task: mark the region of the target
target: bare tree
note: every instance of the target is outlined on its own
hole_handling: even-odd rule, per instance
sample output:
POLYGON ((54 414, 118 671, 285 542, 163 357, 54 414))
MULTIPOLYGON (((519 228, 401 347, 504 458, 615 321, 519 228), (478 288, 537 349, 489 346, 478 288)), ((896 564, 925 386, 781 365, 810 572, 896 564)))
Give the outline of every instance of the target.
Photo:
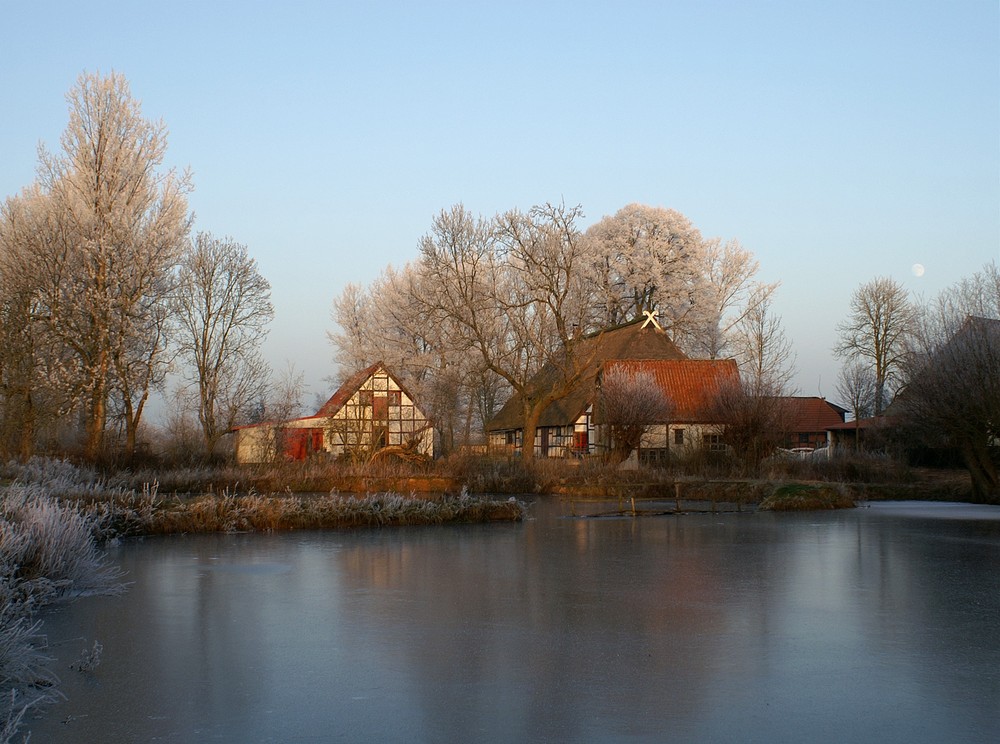
POLYGON ((442 452, 447 453, 460 441, 470 441, 474 408, 471 401, 482 395, 478 388, 484 383, 484 370, 477 354, 465 344, 448 319, 440 316, 430 317, 428 305, 423 298, 437 295, 437 287, 427 286, 428 278, 417 264, 408 264, 401 271, 388 266, 366 290, 349 284, 334 302, 332 316, 340 331, 328 334, 342 371, 361 369, 377 361, 386 362, 421 402, 439 432, 442 452))
POLYGON ((788 395, 795 368, 795 356, 790 342, 784 332, 779 318, 771 312, 771 287, 761 286, 752 293, 746 310, 731 332, 733 351, 740 367, 740 372, 746 388, 757 395, 788 395))
POLYGON ((833 352, 846 361, 863 360, 872 367, 875 383, 875 415, 882 413, 892 396, 905 360, 905 340, 915 318, 914 309, 903 286, 890 278, 880 277, 862 285, 853 293, 850 305, 851 311, 847 320, 838 326, 839 340, 833 352))
POLYGON ((639 446, 643 436, 652 424, 667 424, 674 408, 673 404, 650 372, 634 371, 618 367, 612 367, 603 372, 600 378, 600 391, 599 402, 601 418, 609 428, 611 443, 607 458, 611 464, 623 463, 639 446))
MULTIPOLYGON (((550 403, 566 395, 585 368, 573 340, 589 325, 589 296, 581 265, 584 260, 581 234, 576 226, 580 209, 547 204, 525 213, 513 210, 488 221, 472 216, 460 204, 436 217, 432 230, 422 241, 420 268, 427 291, 418 298, 422 317, 447 330, 452 348, 470 350, 478 357, 480 370, 493 385, 498 377, 520 396, 524 417, 524 442, 533 442, 540 415, 550 403), (534 374, 547 365, 552 372, 552 385, 543 390, 528 386, 534 374)), ((534 456, 530 443, 522 452, 528 460, 534 456)))
POLYGON ((217 239, 207 233, 199 233, 192 248, 181 263, 175 305, 179 325, 178 346, 182 358, 188 363, 192 382, 197 391, 197 411, 204 438, 205 455, 212 456, 221 437, 250 412, 252 406, 267 397, 269 371, 259 351, 274 313, 270 298, 270 283, 260 274, 255 260, 249 256, 246 246, 229 239, 217 239))
POLYGON ((876 395, 876 387, 873 373, 871 367, 858 361, 853 361, 842 366, 838 376, 836 389, 843 402, 850 406, 854 416, 855 426, 855 444, 859 442, 859 423, 861 419, 871 417, 874 413, 874 406, 876 395))
POLYGON ((777 389, 749 385, 737 380, 721 388, 715 400, 715 418, 725 425, 722 437, 742 475, 756 475, 762 461, 774 453, 783 441, 790 427, 790 412, 787 398, 777 389))
POLYGON ((293 362, 286 360, 286 365, 278 375, 269 392, 269 396, 265 408, 265 419, 272 421, 285 421, 301 415, 306 388, 304 372, 298 370, 293 362))
POLYGON ((1000 271, 993 262, 975 275, 946 290, 933 302, 922 309, 918 331, 913 334, 906 383, 893 410, 901 422, 904 432, 917 442, 930 447, 953 447, 960 453, 971 476, 974 499, 1000 504, 1000 399, 1000 271))

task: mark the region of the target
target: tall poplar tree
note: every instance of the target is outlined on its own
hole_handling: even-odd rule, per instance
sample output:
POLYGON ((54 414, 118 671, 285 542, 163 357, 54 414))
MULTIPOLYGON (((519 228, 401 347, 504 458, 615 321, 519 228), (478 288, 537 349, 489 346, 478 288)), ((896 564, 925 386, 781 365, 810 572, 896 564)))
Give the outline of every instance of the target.
POLYGON ((167 135, 164 123, 146 120, 123 75, 113 72, 107 76, 84 73, 68 94, 69 122, 61 138, 62 151, 56 155, 40 150, 39 185, 46 199, 54 231, 37 258, 46 268, 38 289, 36 320, 44 325, 43 340, 61 356, 54 380, 68 403, 82 412, 85 434, 85 454, 93 459, 102 453, 109 420, 111 395, 118 395, 118 408, 124 412, 128 446, 134 448, 135 434, 149 389, 162 375, 163 334, 155 330, 172 286, 170 276, 183 251, 190 226, 186 196, 190 186, 188 174, 179 175, 172 169, 163 169, 167 135))

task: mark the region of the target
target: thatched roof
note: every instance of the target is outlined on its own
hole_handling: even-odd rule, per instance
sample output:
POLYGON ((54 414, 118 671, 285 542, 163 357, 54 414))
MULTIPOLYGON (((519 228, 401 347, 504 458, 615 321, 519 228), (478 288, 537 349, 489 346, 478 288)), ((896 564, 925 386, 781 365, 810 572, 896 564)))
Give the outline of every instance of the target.
MULTIPOLYGON (((564 426, 574 423, 593 400, 598 372, 605 363, 612 360, 682 360, 687 358, 664 331, 646 323, 641 319, 580 338, 573 350, 575 357, 585 369, 569 394, 549 405, 540 417, 539 426, 564 426)), ((486 429, 490 432, 511 430, 523 428, 524 419, 522 397, 516 392, 487 425, 486 429)), ((554 364, 548 364, 528 383, 529 392, 541 391, 557 386, 565 373, 554 364)))

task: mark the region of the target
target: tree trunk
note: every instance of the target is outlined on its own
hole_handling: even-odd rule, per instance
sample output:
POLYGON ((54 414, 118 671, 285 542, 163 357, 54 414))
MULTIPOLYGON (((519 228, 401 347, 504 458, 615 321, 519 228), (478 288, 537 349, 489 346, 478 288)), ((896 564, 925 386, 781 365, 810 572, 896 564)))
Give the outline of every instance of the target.
POLYGON ((523 462, 533 462, 535 458, 535 439, 541 414, 544 410, 544 406, 537 403, 530 407, 526 406, 521 449, 523 462))
POLYGON ((134 456, 137 443, 137 431, 148 395, 148 391, 140 400, 137 406, 133 407, 131 400, 126 394, 125 399, 126 435, 125 450, 124 455, 130 463, 134 456))
POLYGON ((103 376, 95 381, 95 388, 91 396, 90 407, 86 428, 85 456, 91 461, 96 461, 102 452, 104 441, 103 442, 107 416, 106 378, 103 376))
POLYGON ((977 503, 1000 503, 1000 477, 998 477, 997 469, 989 455, 988 448, 983 444, 968 442, 961 448, 964 461, 970 474, 972 486, 972 500, 977 503))
POLYGON ((29 390, 24 392, 24 408, 19 443, 19 458, 23 461, 27 461, 34 453, 34 444, 35 424, 36 416, 33 401, 29 390))

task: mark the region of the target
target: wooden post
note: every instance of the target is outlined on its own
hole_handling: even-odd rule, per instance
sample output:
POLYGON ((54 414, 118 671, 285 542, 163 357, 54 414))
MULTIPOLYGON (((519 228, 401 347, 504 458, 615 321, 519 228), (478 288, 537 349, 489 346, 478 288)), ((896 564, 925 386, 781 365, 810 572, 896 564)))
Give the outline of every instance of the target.
POLYGON ((675 509, 678 514, 681 510, 681 482, 675 482, 675 509))

